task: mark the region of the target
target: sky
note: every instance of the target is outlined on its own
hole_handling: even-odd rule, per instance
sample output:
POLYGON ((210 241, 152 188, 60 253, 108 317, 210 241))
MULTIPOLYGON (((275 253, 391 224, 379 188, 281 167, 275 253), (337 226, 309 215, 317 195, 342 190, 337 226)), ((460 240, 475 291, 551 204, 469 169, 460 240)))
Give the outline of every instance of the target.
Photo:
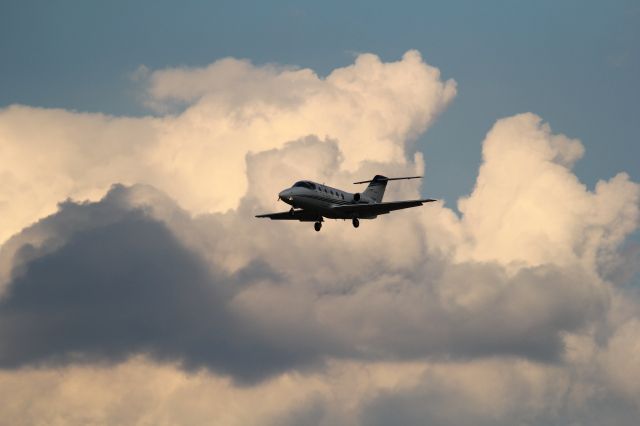
POLYGON ((0 5, 0 304, 0 367, 1 411, 16 424, 88 424, 354 425, 417 424, 458 425, 635 424, 640 413, 640 297, 638 284, 640 204, 639 143, 640 8, 636 2, 275 2, 152 2, 8 1, 0 5), (348 222, 328 221, 317 234, 308 223, 279 223, 255 219, 255 214, 286 209, 275 195, 296 180, 310 179, 346 189, 374 175, 425 175, 424 181, 401 181, 388 186, 386 200, 430 196, 441 201, 363 222, 357 231, 348 222))
POLYGON ((121 115, 143 115, 152 113, 140 100, 140 86, 130 77, 140 65, 155 69, 180 66, 203 66, 223 57, 246 58, 257 64, 275 63, 312 69, 320 75, 327 75, 334 68, 350 64, 357 53, 372 52, 387 60, 397 60, 406 50, 417 49, 448 78, 455 79, 460 89, 455 102, 430 130, 419 137, 419 147, 428 159, 426 188, 454 208, 457 198, 470 192, 480 160, 480 142, 497 118, 530 111, 540 115, 559 131, 580 139, 589 149, 577 166, 577 173, 591 187, 601 177, 613 177, 621 168, 638 180, 638 146, 640 88, 636 82, 639 71, 640 8, 635 1, 564 1, 520 2, 499 1, 403 2, 394 6, 381 2, 225 2, 191 1, 179 6, 167 1, 111 2, 29 1, 3 2, 0 31, 0 48, 3 56, 0 84, 0 105, 22 104, 121 115))

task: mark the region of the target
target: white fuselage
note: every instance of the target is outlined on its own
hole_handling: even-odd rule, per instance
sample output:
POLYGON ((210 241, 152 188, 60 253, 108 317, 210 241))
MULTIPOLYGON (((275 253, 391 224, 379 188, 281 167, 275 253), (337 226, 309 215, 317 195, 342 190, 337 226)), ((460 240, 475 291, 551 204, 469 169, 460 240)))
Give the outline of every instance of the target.
POLYGON ((307 181, 302 184, 286 189, 279 193, 279 198, 293 207, 316 212, 325 217, 337 219, 350 219, 354 217, 353 215, 345 215, 337 212, 331 207, 336 206, 352 204, 368 204, 372 202, 362 195, 357 201, 354 194, 324 185, 309 181, 307 181))

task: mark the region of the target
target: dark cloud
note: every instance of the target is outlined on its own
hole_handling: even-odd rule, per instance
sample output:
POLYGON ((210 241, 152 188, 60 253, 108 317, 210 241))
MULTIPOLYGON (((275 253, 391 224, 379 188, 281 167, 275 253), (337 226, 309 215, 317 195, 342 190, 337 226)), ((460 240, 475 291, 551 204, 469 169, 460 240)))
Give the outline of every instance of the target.
POLYGON ((180 361, 186 368, 207 367, 245 381, 258 379, 278 371, 313 362, 317 349, 302 345, 281 347, 255 331, 253 326, 235 315, 229 304, 237 290, 255 277, 275 277, 265 264, 251 264, 234 275, 227 275, 209 268, 198 255, 184 247, 164 224, 151 218, 141 210, 127 210, 117 206, 117 193, 127 192, 125 188, 117 187, 102 202, 80 205, 69 202, 62 206, 60 212, 35 226, 46 227, 59 226, 65 216, 74 216, 76 221, 85 225, 95 219, 95 224, 67 230, 65 243, 38 256, 36 248, 26 245, 16 254, 31 260, 16 262, 22 266, 14 272, 14 277, 0 303, 0 365, 6 369, 35 364, 83 362, 117 362, 137 353, 147 354, 158 360, 180 361), (111 218, 106 224, 98 220, 106 211, 111 218))
POLYGON ((290 319, 290 323, 304 323, 304 315, 322 317, 323 331, 342 341, 342 347, 348 347, 350 356, 375 360, 399 360, 429 357, 433 359, 469 359, 504 355, 518 356, 543 362, 558 362, 565 351, 563 333, 580 330, 602 318, 607 310, 608 293, 580 268, 561 268, 550 265, 520 269, 511 276, 496 264, 469 263, 453 264, 443 259, 432 259, 417 267, 418 274, 384 276, 384 266, 373 267, 359 279, 346 283, 344 287, 323 287, 314 282, 270 282, 247 289, 243 296, 258 303, 251 304, 253 316, 268 320, 271 312, 276 311, 280 305, 294 306, 302 300, 307 302, 307 310, 299 316, 290 319))
POLYGON ((396 360, 424 358, 471 358, 480 356, 513 355, 549 362, 557 360, 564 350, 562 333, 578 330, 604 314, 607 297, 586 273, 577 268, 546 266, 522 268, 512 276, 496 263, 454 263, 445 258, 426 256, 413 268, 392 270, 377 249, 361 258, 370 258, 363 264, 349 247, 309 244, 306 251, 286 232, 257 222, 247 224, 243 215, 227 213, 192 218, 154 188, 116 186, 97 203, 62 203, 59 212, 27 229, 4 245, 0 262, 10 256, 14 269, 0 305, 0 366, 7 368, 51 363, 90 362, 117 362, 135 354, 146 354, 157 360, 178 361, 187 369, 208 368, 243 381, 254 381, 282 371, 320 365, 326 357, 396 360), (242 252, 248 259, 244 267, 231 274, 206 257, 225 250, 242 252), (364 267, 347 274, 340 259, 354 259, 364 267), (260 241, 260 232, 267 233, 270 245, 260 241), (322 275, 305 273, 316 268, 322 275), (146 200, 141 204, 131 203, 131 199, 146 200))

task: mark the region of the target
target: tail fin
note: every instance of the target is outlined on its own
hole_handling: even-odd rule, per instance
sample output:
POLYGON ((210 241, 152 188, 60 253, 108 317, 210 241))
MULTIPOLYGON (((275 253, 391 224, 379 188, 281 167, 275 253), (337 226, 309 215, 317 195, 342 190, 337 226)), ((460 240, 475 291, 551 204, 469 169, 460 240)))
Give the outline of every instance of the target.
POLYGON ((397 177, 393 178, 389 178, 381 175, 377 175, 371 180, 362 181, 353 183, 355 184, 370 183, 362 195, 378 203, 382 200, 388 181, 395 180, 401 180, 422 178, 422 176, 397 177))
POLYGON ((381 201, 383 197, 389 178, 381 175, 376 175, 370 182, 366 189, 362 194, 363 196, 372 200, 377 203, 381 201))

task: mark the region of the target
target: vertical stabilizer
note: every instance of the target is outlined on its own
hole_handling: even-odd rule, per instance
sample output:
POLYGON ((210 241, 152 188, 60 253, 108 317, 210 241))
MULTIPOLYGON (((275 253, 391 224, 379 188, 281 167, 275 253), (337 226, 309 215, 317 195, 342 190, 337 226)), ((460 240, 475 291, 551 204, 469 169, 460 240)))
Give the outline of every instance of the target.
POLYGON ((387 183, 389 179, 387 177, 380 175, 376 175, 370 182, 367 188, 362 194, 365 197, 377 203, 381 202, 386 188, 387 183))

